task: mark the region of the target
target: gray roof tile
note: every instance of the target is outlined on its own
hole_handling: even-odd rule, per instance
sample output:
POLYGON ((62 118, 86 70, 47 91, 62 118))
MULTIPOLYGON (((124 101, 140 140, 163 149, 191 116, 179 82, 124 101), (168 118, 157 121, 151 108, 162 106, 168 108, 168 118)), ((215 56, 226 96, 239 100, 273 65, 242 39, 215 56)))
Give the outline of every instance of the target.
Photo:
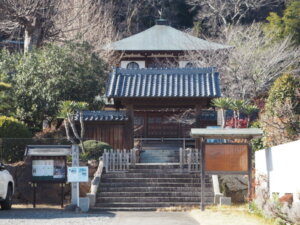
MULTIPOLYGON (((86 121, 126 121, 128 120, 128 116, 127 116, 125 111, 83 111, 83 120, 86 121)), ((79 121, 79 113, 77 113, 76 115, 75 113, 74 119, 75 121, 79 121)))
POLYGON ((110 98, 125 97, 221 97, 219 73, 215 71, 215 68, 177 68, 155 69, 150 68, 142 69, 123 69, 117 68, 112 73, 108 82, 106 96, 110 98))

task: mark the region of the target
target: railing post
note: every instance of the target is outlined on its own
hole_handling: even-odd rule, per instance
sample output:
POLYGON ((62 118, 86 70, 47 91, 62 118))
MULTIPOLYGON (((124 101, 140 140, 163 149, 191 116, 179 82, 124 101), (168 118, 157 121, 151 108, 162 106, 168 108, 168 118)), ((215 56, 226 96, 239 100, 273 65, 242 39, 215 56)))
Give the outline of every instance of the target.
POLYGON ((118 153, 119 163, 119 168, 118 168, 121 172, 123 170, 122 167, 122 150, 120 149, 118 153))
POLYGON ((106 171, 107 173, 109 170, 109 155, 107 149, 105 149, 104 152, 104 163, 106 171))
POLYGON ((136 151, 137 150, 133 149, 133 165, 137 164, 136 163, 136 151))
POLYGON ((124 164, 125 166, 124 157, 124 151, 122 148, 120 151, 120 156, 121 162, 120 166, 121 164, 121 170, 124 171, 125 171, 125 169, 124 164))
POLYGON ((115 151, 113 151, 112 154, 112 170, 114 173, 115 169, 115 151))
POLYGON ((195 149, 195 171, 199 171, 199 164, 198 153, 198 149, 195 149))
POLYGON ((180 148, 179 154, 181 155, 179 155, 180 161, 180 168, 182 173, 183 171, 183 148, 180 148))
POLYGON ((106 164, 106 149, 104 149, 104 150, 102 158, 103 156, 103 161, 104 167, 107 171, 106 164))
POLYGON ((189 151, 188 156, 188 171, 191 172, 191 161, 192 155, 192 151, 189 151))
POLYGON ((130 149, 129 151, 125 150, 126 152, 126 165, 127 169, 129 169, 130 163, 130 149))

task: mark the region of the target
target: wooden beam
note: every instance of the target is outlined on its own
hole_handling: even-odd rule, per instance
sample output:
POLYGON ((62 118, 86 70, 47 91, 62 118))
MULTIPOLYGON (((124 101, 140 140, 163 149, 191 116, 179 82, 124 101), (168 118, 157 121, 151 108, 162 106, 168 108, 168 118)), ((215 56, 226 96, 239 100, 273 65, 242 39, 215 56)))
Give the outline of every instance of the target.
POLYGON ((126 97, 122 98, 115 98, 115 101, 119 101, 124 105, 127 107, 129 105, 134 105, 134 108, 139 108, 148 107, 149 109, 149 106, 154 107, 163 108, 183 106, 186 107, 195 108, 195 105, 199 105, 203 110, 207 104, 207 103, 210 99, 211 98, 203 97, 126 97))
POLYGON ((263 133, 262 129, 256 128, 240 128, 228 129, 222 128, 212 129, 208 129, 192 128, 191 131, 191 136, 194 138, 203 138, 201 137, 208 139, 249 139, 262 137, 263 133))

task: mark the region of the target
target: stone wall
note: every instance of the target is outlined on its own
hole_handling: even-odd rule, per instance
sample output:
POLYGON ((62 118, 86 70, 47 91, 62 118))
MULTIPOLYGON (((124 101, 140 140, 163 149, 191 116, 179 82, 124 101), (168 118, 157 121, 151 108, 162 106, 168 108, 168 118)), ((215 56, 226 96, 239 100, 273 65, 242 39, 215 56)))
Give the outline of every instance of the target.
POLYGON ((221 175, 220 177, 219 175, 219 180, 221 188, 221 192, 227 197, 231 197, 233 203, 243 203, 247 200, 248 194, 248 179, 247 175, 221 175))

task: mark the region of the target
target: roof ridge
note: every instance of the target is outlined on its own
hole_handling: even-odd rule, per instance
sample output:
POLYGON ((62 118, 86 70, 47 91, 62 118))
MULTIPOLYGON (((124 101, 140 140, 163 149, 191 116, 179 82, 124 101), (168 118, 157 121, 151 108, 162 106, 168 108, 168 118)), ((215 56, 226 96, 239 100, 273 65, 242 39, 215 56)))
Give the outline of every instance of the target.
POLYGON ((189 73, 193 72, 202 73, 213 73, 218 72, 216 67, 195 67, 193 68, 141 68, 135 69, 119 68, 115 68, 114 73, 115 71, 116 75, 122 74, 123 75, 130 75, 134 74, 135 75, 144 74, 163 73, 167 72, 174 73, 189 73))

